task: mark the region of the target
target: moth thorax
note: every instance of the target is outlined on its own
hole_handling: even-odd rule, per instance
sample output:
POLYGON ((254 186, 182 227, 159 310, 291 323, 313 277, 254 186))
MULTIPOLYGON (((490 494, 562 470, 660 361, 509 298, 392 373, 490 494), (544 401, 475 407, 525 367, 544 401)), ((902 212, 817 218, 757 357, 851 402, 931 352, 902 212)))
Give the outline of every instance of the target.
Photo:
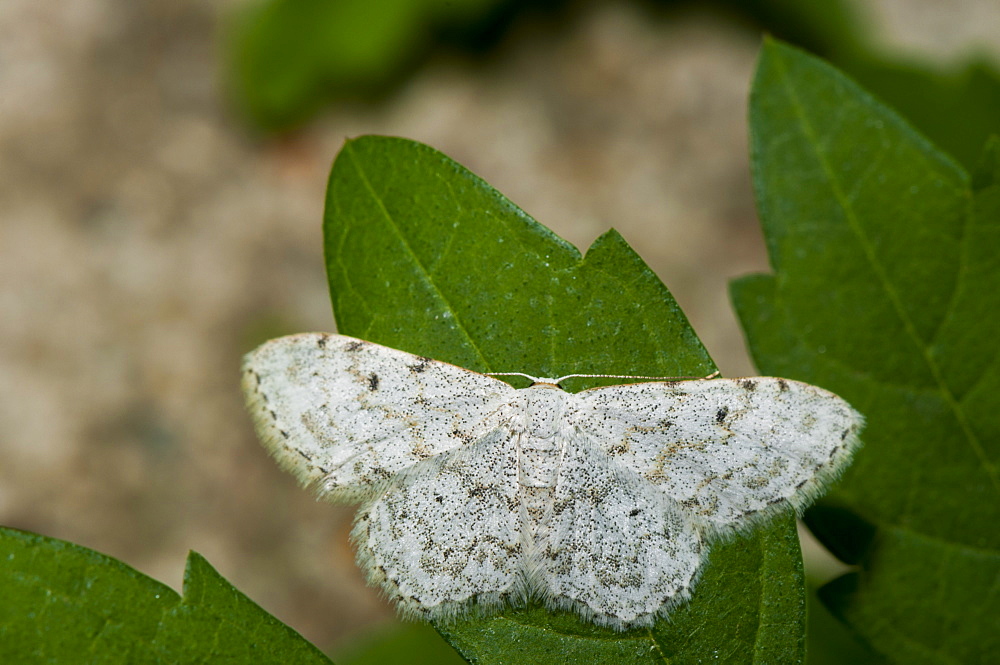
POLYGON ((542 439, 550 439, 556 435, 564 425, 564 415, 568 394, 557 387, 546 384, 539 384, 523 391, 527 428, 526 433, 531 437, 542 439))

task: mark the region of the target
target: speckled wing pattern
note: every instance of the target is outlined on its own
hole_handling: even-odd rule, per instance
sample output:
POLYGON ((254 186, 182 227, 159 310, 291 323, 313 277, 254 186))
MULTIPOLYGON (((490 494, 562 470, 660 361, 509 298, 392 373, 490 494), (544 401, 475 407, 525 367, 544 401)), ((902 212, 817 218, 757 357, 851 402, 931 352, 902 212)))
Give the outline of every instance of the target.
POLYGON ((353 338, 322 333, 307 333, 280 338, 266 343, 247 356, 243 368, 243 390, 260 438, 282 466, 297 476, 303 485, 319 484, 320 492, 334 499, 357 500, 373 495, 378 487, 399 472, 456 447, 475 441, 498 427, 497 410, 516 391, 506 383, 485 375, 353 338))
POLYGON ((521 572, 522 551, 516 475, 517 461, 508 430, 497 430, 475 443, 443 453, 395 479, 382 495, 362 505, 353 533, 358 549, 358 558, 371 584, 382 587, 405 615, 433 618, 448 618, 466 614, 468 602, 473 600, 481 611, 497 607, 513 594, 524 594, 521 572))
POLYGON ((264 344, 244 359, 243 388, 260 437, 280 463, 325 498, 361 503, 353 534, 362 569, 408 615, 445 620, 537 599, 549 607, 573 610, 592 622, 618 630, 647 626, 689 597, 713 537, 747 527, 789 507, 800 509, 846 466, 857 443, 862 417, 836 395, 811 385, 782 379, 762 378, 654 382, 605 387, 569 394, 545 378, 521 391, 486 375, 349 337, 319 333, 289 336, 264 344))
POLYGON ((570 415, 568 420, 599 442, 612 460, 636 472, 679 504, 696 523, 720 532, 744 527, 786 505, 801 508, 844 468, 858 443, 863 418, 844 401, 832 393, 812 385, 779 378, 759 377, 749 378, 640 383, 587 390, 577 394, 579 412, 570 415))
POLYGON ((615 463, 591 438, 575 434, 568 437, 553 494, 551 513, 542 522, 536 542, 543 579, 542 589, 553 598, 553 605, 574 610, 597 624, 619 629, 651 623, 654 616, 688 598, 702 563, 702 538, 674 501, 625 466, 615 463))

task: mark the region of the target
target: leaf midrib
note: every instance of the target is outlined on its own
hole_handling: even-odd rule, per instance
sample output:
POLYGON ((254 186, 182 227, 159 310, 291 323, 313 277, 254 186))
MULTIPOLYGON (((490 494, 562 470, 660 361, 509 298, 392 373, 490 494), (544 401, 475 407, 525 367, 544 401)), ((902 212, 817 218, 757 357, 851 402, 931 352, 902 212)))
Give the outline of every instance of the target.
POLYGON ((482 365, 487 371, 493 369, 475 342, 453 306, 437 286, 436 282, 432 279, 428 270, 410 244, 385 206, 381 198, 375 191, 370 181, 355 156, 349 142, 343 150, 349 156, 359 178, 403 247, 421 275, 422 280, 452 314, 452 318, 458 331, 465 339, 467 347, 474 351, 482 365))
MULTIPOLYGON (((985 470, 995 490, 1000 494, 1000 475, 986 454, 985 450, 973 431, 961 406, 944 381, 941 370, 920 337, 913 322, 907 314, 900 297, 893 287, 869 240, 860 226, 854 209, 845 195, 834 170, 819 147, 819 141, 815 130, 807 119, 802 103, 790 81, 787 68, 781 59, 776 59, 783 86, 809 144, 813 149, 834 195, 844 212, 848 226, 861 246, 866 260, 871 267, 888 298, 907 335, 913 341, 946 403, 953 413, 962 430, 964 437, 985 470)), ((967 213, 966 224, 969 217, 967 213)))

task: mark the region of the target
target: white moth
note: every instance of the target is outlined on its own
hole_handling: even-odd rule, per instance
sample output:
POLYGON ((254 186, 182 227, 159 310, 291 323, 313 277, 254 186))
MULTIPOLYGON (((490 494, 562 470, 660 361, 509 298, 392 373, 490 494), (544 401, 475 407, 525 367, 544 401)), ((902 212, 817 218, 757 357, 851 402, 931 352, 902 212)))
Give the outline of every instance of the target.
POLYGON ((712 539, 741 530, 790 507, 801 509, 844 469, 857 445, 863 418, 839 397, 815 386, 777 378, 720 379, 634 383, 566 393, 550 378, 520 390, 492 377, 350 337, 320 333, 295 335, 270 341, 246 356, 242 384, 259 436, 280 464, 327 499, 361 503, 352 535, 370 583, 383 589, 405 615, 448 620, 473 612, 489 612, 537 598, 548 607, 573 610, 594 623, 619 630, 649 625, 690 596, 712 539))

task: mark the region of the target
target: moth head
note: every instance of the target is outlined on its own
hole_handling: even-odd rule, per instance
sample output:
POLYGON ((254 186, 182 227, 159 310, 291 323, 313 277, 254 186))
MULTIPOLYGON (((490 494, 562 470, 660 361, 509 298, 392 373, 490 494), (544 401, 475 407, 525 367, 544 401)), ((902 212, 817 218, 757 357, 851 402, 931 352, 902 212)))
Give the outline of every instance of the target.
POLYGON ((487 375, 492 376, 519 376, 532 381, 531 388, 539 387, 552 388, 563 390, 559 382, 571 376, 556 378, 549 378, 537 377, 519 372, 488 372, 487 375))

